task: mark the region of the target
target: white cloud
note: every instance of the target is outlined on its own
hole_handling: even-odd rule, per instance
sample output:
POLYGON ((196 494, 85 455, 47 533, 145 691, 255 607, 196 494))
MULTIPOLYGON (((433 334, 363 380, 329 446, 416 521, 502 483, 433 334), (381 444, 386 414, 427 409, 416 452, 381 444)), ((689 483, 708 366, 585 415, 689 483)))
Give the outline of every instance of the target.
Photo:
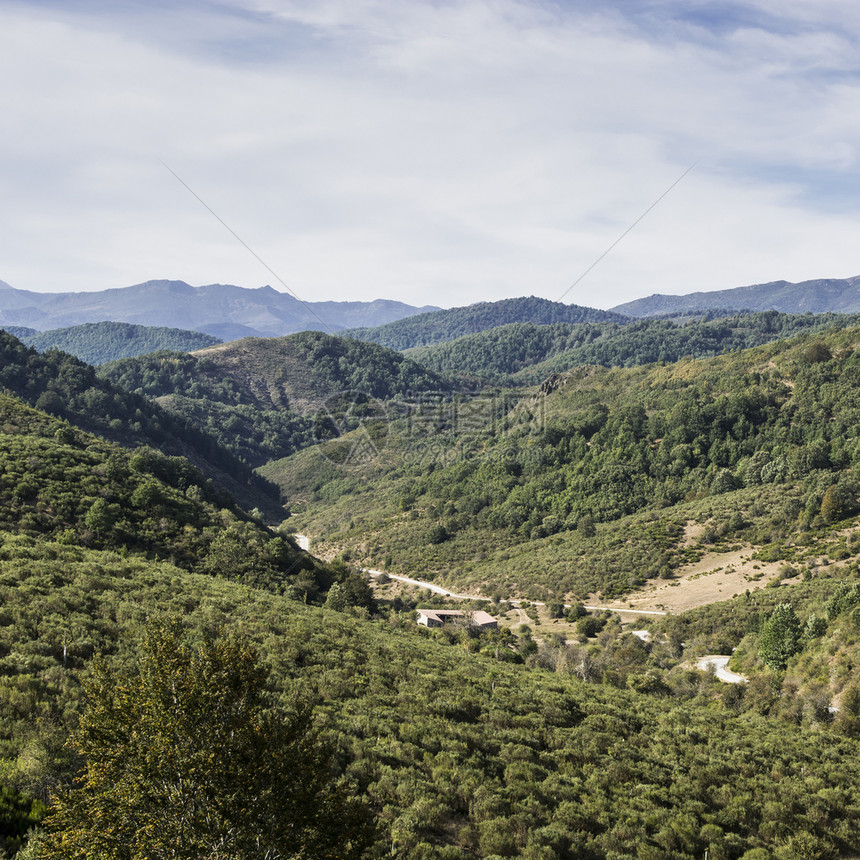
POLYGON ((16 132, 0 141, 3 201, 0 228, 8 240, 0 278, 26 289, 97 289, 161 277, 258 285, 273 279, 158 161, 162 159, 305 299, 390 298, 447 305, 531 293, 556 298, 695 160, 698 166, 566 299, 605 307, 650 292, 682 292, 770 280, 856 275, 858 98, 856 39, 860 22, 850 6, 757 2, 725 8, 668 2, 598 7, 509 0, 444 2, 248 2, 231 7, 204 3, 181 7, 94 4, 73 14, 66 7, 0 2, 0 75, 17 83, 0 94, 0 107, 16 132))

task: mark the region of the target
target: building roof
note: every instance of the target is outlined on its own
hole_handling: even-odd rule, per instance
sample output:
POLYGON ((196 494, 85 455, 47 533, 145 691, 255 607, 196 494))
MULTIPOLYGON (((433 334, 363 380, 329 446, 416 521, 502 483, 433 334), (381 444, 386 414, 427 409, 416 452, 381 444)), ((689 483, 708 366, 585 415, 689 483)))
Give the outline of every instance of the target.
MULTIPOLYGON (((418 609, 418 613, 426 618, 430 618, 438 621, 442 623, 447 619, 467 616, 466 612, 458 610, 418 609)), ((482 610, 476 610, 468 613, 472 623, 478 626, 484 626, 490 624, 497 623, 495 618, 488 613, 482 610)))

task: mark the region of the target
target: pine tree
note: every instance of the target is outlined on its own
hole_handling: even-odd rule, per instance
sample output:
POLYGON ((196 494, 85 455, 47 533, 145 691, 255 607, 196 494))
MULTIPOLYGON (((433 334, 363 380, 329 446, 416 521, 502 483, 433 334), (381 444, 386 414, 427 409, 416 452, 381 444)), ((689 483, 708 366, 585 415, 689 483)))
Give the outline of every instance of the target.
POLYGON ((771 616, 762 627, 760 638, 760 656, 763 661, 772 668, 779 670, 785 669, 789 659, 800 650, 802 633, 800 623, 793 607, 790 603, 784 603, 777 606, 771 616))

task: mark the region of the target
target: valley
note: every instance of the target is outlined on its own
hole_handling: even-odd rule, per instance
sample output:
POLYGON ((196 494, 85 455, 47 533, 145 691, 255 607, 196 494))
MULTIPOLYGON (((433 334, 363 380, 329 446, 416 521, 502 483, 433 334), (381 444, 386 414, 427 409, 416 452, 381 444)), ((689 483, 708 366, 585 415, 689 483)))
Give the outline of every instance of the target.
MULTIPOLYGON (((103 763, 94 728, 123 743, 123 708, 145 708, 146 684, 179 682, 217 708, 229 688, 254 690, 254 719, 282 738, 295 731, 344 825, 333 837, 313 815, 291 855, 413 860, 635 858, 845 858, 860 854, 860 478, 860 320, 852 316, 760 313, 630 323, 586 309, 525 299, 430 314, 423 336, 421 314, 351 338, 312 331, 199 346, 191 339, 92 366, 58 350, 39 351, 0 334, 0 754, 0 849, 21 859, 63 856, 63 846, 101 838, 63 810, 115 809, 151 796, 168 822, 174 808, 149 773, 119 773, 118 792, 74 779, 103 763), (499 630, 481 631, 462 622, 428 630, 415 624, 416 610, 479 606, 499 620, 499 630), (176 671, 178 666, 217 665, 229 683, 211 685, 176 671)), ((221 804, 240 776, 216 778, 201 765, 194 779, 234 840, 285 840, 283 825, 221 804)), ((102 356, 125 330, 104 325, 73 334, 102 356)), ((198 856, 214 856, 204 826, 191 822, 198 856)), ((243 755, 254 756, 255 730, 237 722, 243 755)), ((162 717, 191 732, 180 707, 162 717)))

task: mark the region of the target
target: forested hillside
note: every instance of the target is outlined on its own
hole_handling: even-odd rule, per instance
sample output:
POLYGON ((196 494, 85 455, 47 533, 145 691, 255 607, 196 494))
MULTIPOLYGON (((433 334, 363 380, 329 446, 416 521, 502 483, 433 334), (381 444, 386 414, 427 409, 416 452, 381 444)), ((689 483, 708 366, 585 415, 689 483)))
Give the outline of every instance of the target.
POLYGON ((10 330, 21 341, 41 352, 53 347, 75 356, 88 364, 98 365, 106 362, 162 350, 189 352, 219 343, 219 339, 207 334, 174 328, 154 327, 115 322, 98 322, 40 332, 29 329, 10 330))
POLYGON ((532 296, 528 297, 480 303, 464 307, 421 314, 374 328, 346 329, 341 335, 364 341, 371 341, 393 349, 401 350, 424 345, 443 342, 512 323, 531 323, 537 325, 557 323, 595 323, 612 322, 622 324, 628 321, 626 317, 612 312, 554 302, 532 296))
POLYGON ((614 367, 632 367, 655 362, 674 362, 684 357, 701 358, 760 345, 801 333, 857 325, 860 319, 857 315, 792 315, 770 311, 692 321, 650 320, 626 324, 557 323, 546 325, 515 323, 443 343, 407 350, 406 354, 423 365, 440 373, 496 384, 538 384, 551 374, 586 364, 614 367))
POLYGON ((463 422, 456 413, 440 414, 435 423, 395 424, 387 447, 375 461, 344 468, 325 446, 264 467, 261 472, 284 487, 303 528, 391 570, 442 576, 450 583, 488 588, 503 583, 507 591, 559 597, 575 594, 621 595, 648 576, 669 575, 680 562, 680 525, 693 515, 706 521, 705 500, 735 513, 722 524, 737 538, 772 547, 769 552, 778 559, 798 534, 828 526, 859 510, 855 469, 860 463, 856 404, 860 379, 860 329, 836 330, 708 359, 628 369, 586 366, 552 377, 536 392, 525 393, 506 419, 463 422), (594 545, 593 525, 627 523, 628 536, 615 526, 597 530, 618 552, 594 545), (734 492, 748 493, 724 504, 718 500, 734 492), (683 507, 701 501, 698 513, 683 507))
POLYGON ((0 390, 6 390, 38 409, 66 419, 88 431, 103 436, 128 448, 151 445, 168 454, 185 456, 206 473, 250 505, 271 505, 277 502, 278 491, 226 448, 219 446, 215 439, 179 416, 173 415, 142 395, 131 393, 98 376, 93 367, 68 354, 53 350, 43 355, 4 332, 0 332, 0 390))
POLYGON ((123 388, 156 400, 166 409, 218 439, 220 443, 256 466, 340 434, 367 410, 380 407, 372 404, 431 392, 444 395, 453 389, 450 381, 398 353, 379 346, 315 332, 306 332, 284 338, 247 339, 188 354, 160 353, 108 364, 99 369, 100 376, 123 388))
POLYGON ((169 456, 147 446, 130 452, 89 435, 67 423, 30 408, 14 398, 0 394, 0 419, 3 458, 0 479, 0 530, 74 545, 141 553, 147 557, 169 560, 175 565, 280 591, 287 589, 299 571, 316 569, 310 558, 286 538, 272 534, 258 522, 243 514, 229 495, 213 486, 200 471, 182 457, 169 456))

